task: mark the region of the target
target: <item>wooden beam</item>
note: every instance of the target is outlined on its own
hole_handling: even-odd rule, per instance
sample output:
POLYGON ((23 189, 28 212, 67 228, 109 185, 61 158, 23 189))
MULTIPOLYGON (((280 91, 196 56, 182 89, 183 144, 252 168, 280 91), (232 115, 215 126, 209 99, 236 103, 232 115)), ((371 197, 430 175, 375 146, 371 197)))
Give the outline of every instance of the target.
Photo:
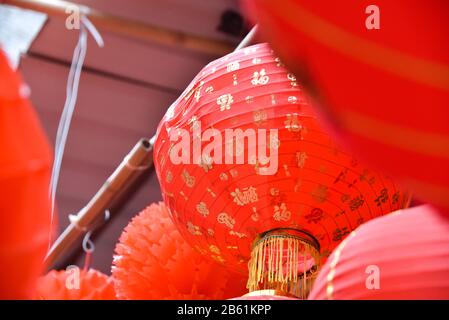
POLYGON ((83 12, 98 29, 126 37, 130 37, 139 40, 153 42, 165 45, 187 49, 210 55, 222 56, 233 51, 235 47, 232 43, 189 34, 179 31, 172 30, 112 15, 81 5, 66 1, 56 0, 3 0, 2 3, 8 4, 23 8, 42 12, 52 16, 56 16, 67 17, 73 12, 73 8, 78 8, 79 12, 83 12))

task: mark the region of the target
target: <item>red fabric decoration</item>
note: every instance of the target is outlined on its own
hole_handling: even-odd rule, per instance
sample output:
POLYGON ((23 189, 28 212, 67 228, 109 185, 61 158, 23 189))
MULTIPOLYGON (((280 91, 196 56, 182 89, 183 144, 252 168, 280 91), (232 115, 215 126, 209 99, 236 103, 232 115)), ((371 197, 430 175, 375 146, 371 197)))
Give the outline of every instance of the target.
POLYGON ((418 196, 433 203, 449 212, 449 74, 449 29, 447 23, 449 16, 449 3, 445 1, 375 1, 379 11, 380 30, 368 30, 364 24, 372 25, 376 9, 372 8, 373 1, 361 0, 347 2, 333 1, 283 0, 279 1, 261 0, 246 0, 248 11, 259 23, 262 33, 293 72, 307 84, 326 118, 338 134, 341 141, 352 147, 354 151, 397 177, 418 196))
POLYGON ((126 299, 171 299, 178 300, 201 299, 224 299, 245 293, 245 279, 239 275, 232 273, 213 262, 205 259, 185 242, 171 220, 167 209, 163 203, 150 205, 134 218, 124 230, 116 247, 112 271, 118 297, 126 299))
POLYGON ((48 195, 50 175, 51 153, 49 145, 35 113, 29 102, 25 97, 27 88, 22 83, 18 74, 11 69, 4 55, 0 52, 0 286, 0 299, 24 299, 33 297, 36 279, 40 275, 42 264, 48 245, 50 230, 50 204, 48 195))
POLYGON ((112 279, 106 275, 93 269, 87 271, 78 269, 75 273, 74 269, 72 269, 59 271, 53 270, 38 280, 36 299, 43 300, 115 300, 116 298, 112 279), (74 277, 79 277, 79 281, 74 277))
POLYGON ((297 272, 304 272, 317 264, 320 256, 327 257, 341 239, 363 222, 403 207, 407 203, 407 197, 397 189, 391 180, 369 170, 335 145, 316 120, 316 115, 295 78, 284 68, 267 44, 259 44, 237 51, 211 63, 203 69, 181 96, 169 109, 158 128, 154 160, 164 199, 173 215, 175 223, 189 242, 222 264, 246 274, 254 240, 261 238, 252 253, 249 287, 252 288, 258 280, 253 277, 259 271, 268 277, 269 272, 278 272, 276 261, 285 265, 282 277, 296 277, 297 272), (266 174, 271 164, 262 157, 251 158, 248 140, 240 141, 225 134, 226 129, 254 130, 248 136, 257 138, 258 150, 269 149, 266 155, 278 155, 274 174, 266 174), (214 161, 215 153, 209 155, 205 151, 210 141, 220 141, 218 138, 204 138, 206 129, 216 128, 222 141, 218 143, 223 155, 214 161), (193 150, 200 136, 203 137, 203 154, 195 158, 194 151, 189 155, 191 164, 175 164, 176 156, 182 155, 185 150, 193 150), (226 156, 232 153, 244 156, 244 164, 226 163, 226 156), (193 136, 188 145, 181 148, 176 145, 187 135, 193 136), (289 253, 293 249, 302 254, 287 263, 289 253), (292 262, 299 268, 291 273, 292 262), (270 137, 270 129, 276 129, 278 132, 270 137), (266 137, 257 130, 266 130, 266 137), (268 235, 264 232, 276 230, 268 235), (269 252, 278 252, 270 256, 269 252))
POLYGON ((402 210, 371 221, 361 226, 344 240, 329 258, 317 278, 309 299, 449 299, 449 221, 440 215, 430 205, 425 205, 402 210))

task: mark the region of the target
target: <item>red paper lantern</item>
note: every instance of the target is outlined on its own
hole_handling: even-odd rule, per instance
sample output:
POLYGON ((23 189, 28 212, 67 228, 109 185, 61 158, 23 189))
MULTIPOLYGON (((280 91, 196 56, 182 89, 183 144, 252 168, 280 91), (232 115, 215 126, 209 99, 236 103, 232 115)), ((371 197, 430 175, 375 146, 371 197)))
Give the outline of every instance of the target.
POLYGON ((258 22, 262 33, 293 72, 307 84, 332 128, 338 133, 340 140, 350 146, 358 154, 397 177, 421 198, 449 211, 449 91, 449 29, 447 23, 449 16, 449 6, 447 1, 392 1, 382 0, 374 2, 365 0, 342 2, 294 0, 271 1, 267 0, 246 0, 248 11, 258 22), (370 29, 375 19, 379 17, 380 29, 370 29))
POLYGON ((222 299, 245 293, 245 282, 241 275, 232 273, 213 262, 205 259, 185 242, 174 225, 164 204, 152 204, 135 217, 125 229, 116 247, 112 270, 118 297, 126 299, 172 299, 176 300, 211 299, 222 299))
POLYGON ((237 51, 211 63, 203 69, 177 101, 169 109, 158 129, 155 144, 155 165, 165 200, 181 232, 191 244, 227 267, 247 273, 249 257, 249 290, 276 289, 292 292, 304 298, 321 257, 327 256, 343 237, 363 222, 403 207, 407 202, 407 196, 400 192, 391 180, 369 170, 335 145, 330 137, 319 125, 312 107, 308 103, 295 77, 284 68, 267 44, 259 44, 237 51), (231 134, 241 132, 240 138, 231 134))
POLYGON ((315 283, 309 299, 440 299, 449 299, 449 221, 440 215, 429 204, 398 211, 389 215, 371 221, 361 226, 343 241, 335 250, 323 267, 315 283))
POLYGON ((42 270, 42 264, 48 245, 50 230, 50 205, 48 193, 50 176, 51 154, 49 145, 35 113, 29 102, 25 97, 26 89, 17 73, 10 68, 5 56, 0 52, 0 224, 0 299, 21 299, 33 297, 36 280, 42 270))
POLYGON ((72 268, 74 269, 63 270, 59 271, 53 270, 38 280, 36 299, 43 300, 115 300, 116 298, 112 278, 94 269, 84 270, 72 268))

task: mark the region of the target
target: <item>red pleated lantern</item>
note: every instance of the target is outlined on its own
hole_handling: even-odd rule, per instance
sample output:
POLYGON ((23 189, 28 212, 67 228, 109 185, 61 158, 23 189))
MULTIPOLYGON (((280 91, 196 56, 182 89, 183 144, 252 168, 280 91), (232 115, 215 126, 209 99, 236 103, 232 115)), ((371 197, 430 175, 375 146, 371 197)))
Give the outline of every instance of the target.
POLYGON ((371 221, 361 226, 344 240, 335 250, 323 267, 308 299, 449 299, 449 221, 428 204, 398 211, 389 215, 371 221))
POLYGON ((53 270, 38 280, 36 299, 41 300, 115 300, 116 298, 112 278, 94 269, 84 270, 78 270, 70 269, 68 270, 61 270, 59 271, 53 270))
POLYGON ((17 299, 32 298, 36 280, 42 270, 42 264, 48 245, 50 230, 50 204, 48 195, 50 174, 51 154, 49 145, 35 113, 29 102, 25 97, 26 89, 17 73, 11 69, 4 55, 0 51, 0 287, 0 298, 17 299))
POLYGON ((168 211, 164 204, 152 204, 135 217, 125 229, 116 247, 112 270, 117 296, 124 299, 160 299, 183 300, 210 299, 224 299, 245 293, 245 281, 241 275, 230 272, 212 261, 207 260, 187 244, 181 236, 172 221, 168 211))
POLYGON ((225 266, 245 273, 249 273, 248 286, 250 290, 279 289, 304 297, 321 258, 327 256, 343 237, 365 221, 403 207, 407 202, 407 196, 400 192, 391 180, 366 168, 334 144, 331 138, 318 124, 314 110, 309 104, 294 76, 285 69, 267 44, 259 44, 237 51, 211 63, 203 69, 177 101, 169 109, 158 129, 155 144, 155 165, 165 201, 182 233, 191 244, 225 266))
POLYGON ((277 1, 261 0, 245 0, 248 11, 260 25, 262 33, 293 72, 307 84, 326 118, 341 140, 366 159, 398 178, 421 198, 449 211, 449 84, 449 29, 447 23, 449 16, 449 5, 447 1, 375 1, 360 0, 343 3, 324 1, 286 0, 277 1), (380 29, 372 29, 378 21, 380 29))

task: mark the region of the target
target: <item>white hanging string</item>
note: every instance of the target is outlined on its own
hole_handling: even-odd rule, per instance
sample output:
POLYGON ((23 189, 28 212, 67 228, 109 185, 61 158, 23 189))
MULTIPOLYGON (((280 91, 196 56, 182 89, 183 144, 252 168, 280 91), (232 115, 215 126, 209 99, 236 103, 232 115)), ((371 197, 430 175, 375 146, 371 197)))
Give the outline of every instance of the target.
MULTIPOLYGON (((83 251, 86 253, 93 253, 94 249, 95 251, 95 246, 92 240, 90 239, 92 234, 94 230, 92 229, 88 231, 87 231, 83 239, 82 244, 83 251)), ((106 209, 105 212, 104 218, 104 222, 108 221, 110 218, 110 213, 109 209, 106 209)))
MULTIPOLYGON (((71 66, 68 77, 66 89, 66 99, 58 126, 55 144, 55 151, 49 191, 51 202, 51 226, 53 227, 55 200, 58 183, 63 156, 68 135, 71 121, 74 111, 77 99, 80 77, 87 50, 87 42, 88 32, 91 34, 99 47, 104 47, 104 42, 99 32, 86 16, 87 12, 86 10, 81 10, 80 22, 80 30, 78 42, 74 50, 71 66)), ((50 234, 49 249, 52 241, 50 234)))

